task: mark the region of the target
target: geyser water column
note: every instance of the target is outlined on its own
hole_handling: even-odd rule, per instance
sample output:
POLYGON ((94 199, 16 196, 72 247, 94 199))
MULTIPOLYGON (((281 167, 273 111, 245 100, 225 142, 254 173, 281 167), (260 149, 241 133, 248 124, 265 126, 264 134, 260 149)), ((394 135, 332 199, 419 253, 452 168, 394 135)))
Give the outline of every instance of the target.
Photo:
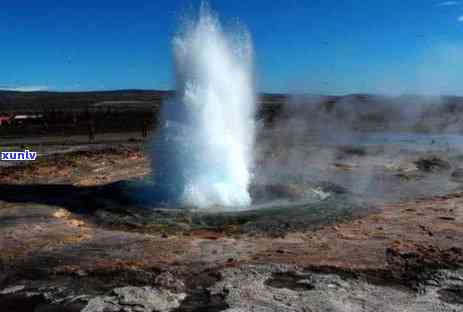
POLYGON ((254 126, 255 98, 252 59, 252 46, 249 34, 243 30, 225 33, 221 28, 218 18, 212 14, 206 5, 202 5, 198 17, 191 19, 185 28, 173 40, 173 51, 176 69, 177 89, 176 98, 164 103, 161 115, 161 128, 153 149, 153 167, 156 192, 165 201, 203 208, 216 206, 241 208, 251 204, 251 198, 248 190, 253 162, 254 126))

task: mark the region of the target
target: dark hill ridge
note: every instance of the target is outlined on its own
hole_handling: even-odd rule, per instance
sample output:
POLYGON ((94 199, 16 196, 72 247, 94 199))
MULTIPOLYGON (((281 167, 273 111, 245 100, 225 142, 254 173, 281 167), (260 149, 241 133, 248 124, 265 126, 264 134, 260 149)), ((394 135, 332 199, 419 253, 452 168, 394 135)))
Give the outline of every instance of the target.
MULTIPOLYGON (((463 132, 463 97, 451 96, 424 96, 408 95, 395 97, 365 94, 353 94, 340 96, 268 94, 260 94, 257 118, 265 121, 265 125, 273 125, 282 120, 297 118, 312 126, 321 127, 332 124, 341 124, 355 130, 410 130, 425 132, 463 132)), ((40 120, 22 122, 18 124, 3 125, 0 129, 0 136, 60 134, 65 135, 88 132, 92 129, 99 133, 106 132, 137 131, 158 120, 160 107, 164 99, 174 95, 174 91, 150 90, 130 90, 71 92, 56 92, 42 91, 32 92, 0 91, 0 115, 12 116, 24 114, 41 115, 40 120)))
MULTIPOLYGON (((124 90, 77 92, 52 92, 48 91, 26 92, 0 90, 0 116, 39 115, 40 119, 9 123, 0 127, 0 137, 48 135, 64 135, 85 134, 93 131, 97 133, 112 132, 125 132, 140 131, 148 125, 155 124, 159 116, 159 110, 163 100, 174 95, 174 91, 152 90, 124 90)), ((265 94, 261 96, 263 104, 260 116, 270 120, 281 113, 283 105, 287 100, 287 96, 282 94, 265 94)))
POLYGON ((171 91, 130 90, 102 91, 80 92, 54 92, 42 91, 32 92, 0 91, 0 112, 11 112, 15 113, 22 112, 32 112, 36 113, 46 109, 73 110, 84 110, 90 105, 101 102, 134 101, 150 103, 154 106, 161 104, 162 99, 173 94, 171 91))
MULTIPOLYGON (((33 106, 41 104, 50 104, 62 106, 66 104, 83 105, 106 101, 138 101, 155 102, 160 103, 162 99, 173 95, 175 91, 165 90, 129 90, 97 91, 69 92, 35 91, 31 92, 0 90, 0 110, 11 110, 21 108, 29 109, 33 106)), ((284 94, 262 94, 262 98, 266 101, 272 102, 276 101, 280 102, 285 100, 288 96, 284 94)))
MULTIPOLYGON (((154 107, 159 106, 163 99, 173 95, 175 91, 163 90, 144 90, 128 89, 126 90, 69 92, 59 92, 43 91, 27 92, 0 90, 0 112, 18 113, 22 111, 35 112, 40 112, 45 107, 66 110, 85 109, 87 106, 102 102, 117 104, 117 102, 136 102, 150 104, 154 107)), ((463 97, 453 96, 428 96, 406 95, 395 97, 365 94, 350 94, 342 96, 318 95, 298 95, 292 96, 285 94, 264 93, 259 96, 261 104, 273 106, 289 103, 316 104, 322 105, 328 110, 340 105, 353 104, 362 109, 374 106, 389 105, 414 106, 426 104, 443 106, 448 109, 453 110, 463 110, 463 97)))

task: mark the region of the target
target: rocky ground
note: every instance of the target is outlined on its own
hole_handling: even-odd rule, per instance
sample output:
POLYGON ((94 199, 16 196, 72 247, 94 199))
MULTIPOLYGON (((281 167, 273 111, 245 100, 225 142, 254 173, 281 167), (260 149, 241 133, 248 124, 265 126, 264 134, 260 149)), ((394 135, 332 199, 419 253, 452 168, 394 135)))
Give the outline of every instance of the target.
MULTIPOLYGON (((307 204, 238 213, 208 213, 146 208, 146 203, 127 198, 123 193, 145 185, 144 178, 150 171, 144 151, 135 143, 42 156, 35 164, 0 167, 0 311, 79 311, 92 312, 115 311, 417 311, 463 311, 463 194, 460 190, 460 158, 456 155, 379 152, 373 148, 362 149, 341 147, 321 149, 314 145, 300 164, 312 164, 311 175, 318 179, 281 186, 265 174, 261 177, 266 184, 254 186, 254 193, 275 194, 293 201, 309 190, 320 198, 307 204), (352 182, 356 178, 365 182, 360 186, 352 182), (136 181, 135 186, 119 181, 136 181)), ((281 157, 268 163, 263 157, 258 163, 263 166, 284 164, 287 158, 281 157)))

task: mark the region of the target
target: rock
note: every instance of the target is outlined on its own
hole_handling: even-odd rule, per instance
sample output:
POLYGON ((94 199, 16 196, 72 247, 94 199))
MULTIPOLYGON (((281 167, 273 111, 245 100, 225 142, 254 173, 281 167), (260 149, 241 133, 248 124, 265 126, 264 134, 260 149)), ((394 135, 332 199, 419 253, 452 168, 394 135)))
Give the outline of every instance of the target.
POLYGON ((83 312, 116 312, 121 310, 120 308, 114 300, 113 302, 113 298, 109 297, 97 297, 90 300, 87 305, 82 311, 83 312))
POLYGON ((354 170, 352 169, 356 166, 351 164, 338 163, 334 163, 334 167, 337 169, 344 171, 349 171, 354 170))
POLYGON ((167 271, 158 275, 155 279, 155 283, 160 286, 166 288, 174 290, 180 292, 184 290, 185 289, 185 285, 183 281, 178 279, 171 273, 167 271))
POLYGON ((70 217, 71 215, 71 214, 68 210, 60 208, 55 212, 51 215, 53 215, 53 217, 60 219, 66 219, 70 217))
POLYGON ((16 285, 18 286, 14 286, 6 288, 0 291, 0 295, 6 295, 11 294, 24 290, 25 286, 23 285, 16 285))
MULTIPOLYGON (((384 311, 427 311, 431 312, 444 311, 461 311, 460 306, 463 302, 463 285, 460 280, 462 272, 438 272, 430 277, 437 279, 430 285, 425 285, 425 291, 415 293, 403 288, 393 287, 389 283, 383 284, 369 281, 360 275, 351 275, 341 271, 325 272, 307 271, 298 271, 298 267, 259 265, 257 266, 245 266, 223 269, 221 273, 222 279, 208 289, 212 294, 220 295, 229 308, 220 311, 232 312, 245 311, 277 311, 281 312, 308 311, 356 311, 361 312, 384 311)), ((377 278, 372 275, 372 281, 377 278)))
POLYGON ((463 286, 457 285, 451 285, 453 286, 446 288, 438 290, 439 298, 442 300, 449 303, 456 305, 463 305, 463 286))
POLYGON ((365 147, 361 146, 357 146, 350 145, 346 146, 342 146, 338 148, 340 155, 338 155, 338 158, 342 158, 344 156, 365 156, 367 155, 367 151, 365 147))
POLYGON ((82 312, 110 312, 115 311, 138 312, 150 312, 154 311, 161 312, 167 312, 179 307, 181 303, 186 296, 185 294, 175 294, 167 290, 148 287, 138 287, 126 286, 128 287, 117 288, 113 290, 111 294, 107 296, 97 297, 90 300, 82 312))
POLYGON ((463 168, 458 168, 454 170, 451 175, 452 178, 459 181, 463 181, 463 168))
POLYGON ((426 172, 435 172, 440 171, 447 170, 451 169, 451 166, 449 162, 436 156, 428 156, 430 157, 425 157, 415 161, 415 164, 419 170, 426 172))
POLYGON ((424 177, 424 175, 418 172, 402 172, 395 175, 395 176, 399 178, 402 182, 406 182, 413 181, 420 179, 424 177))
POLYGON ((328 181, 322 181, 317 184, 316 187, 320 188, 323 192, 338 194, 345 194, 349 193, 349 190, 342 186, 328 181))

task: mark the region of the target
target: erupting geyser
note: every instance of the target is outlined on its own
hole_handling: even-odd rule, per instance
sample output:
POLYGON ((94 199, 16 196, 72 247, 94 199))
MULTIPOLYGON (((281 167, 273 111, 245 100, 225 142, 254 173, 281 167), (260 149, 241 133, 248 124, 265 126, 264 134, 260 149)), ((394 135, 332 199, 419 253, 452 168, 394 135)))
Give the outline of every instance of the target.
POLYGON ((185 29, 173 39, 173 50, 176 68, 177 90, 176 98, 164 104, 161 114, 161 131, 154 145, 153 163, 154 175, 157 191, 165 201, 203 208, 214 206, 231 207, 244 207, 252 204, 248 189, 253 161, 255 95, 254 88, 252 61, 252 46, 249 34, 242 30, 226 34, 221 28, 217 17, 213 16, 207 6, 202 5, 199 16, 191 20, 185 29))

